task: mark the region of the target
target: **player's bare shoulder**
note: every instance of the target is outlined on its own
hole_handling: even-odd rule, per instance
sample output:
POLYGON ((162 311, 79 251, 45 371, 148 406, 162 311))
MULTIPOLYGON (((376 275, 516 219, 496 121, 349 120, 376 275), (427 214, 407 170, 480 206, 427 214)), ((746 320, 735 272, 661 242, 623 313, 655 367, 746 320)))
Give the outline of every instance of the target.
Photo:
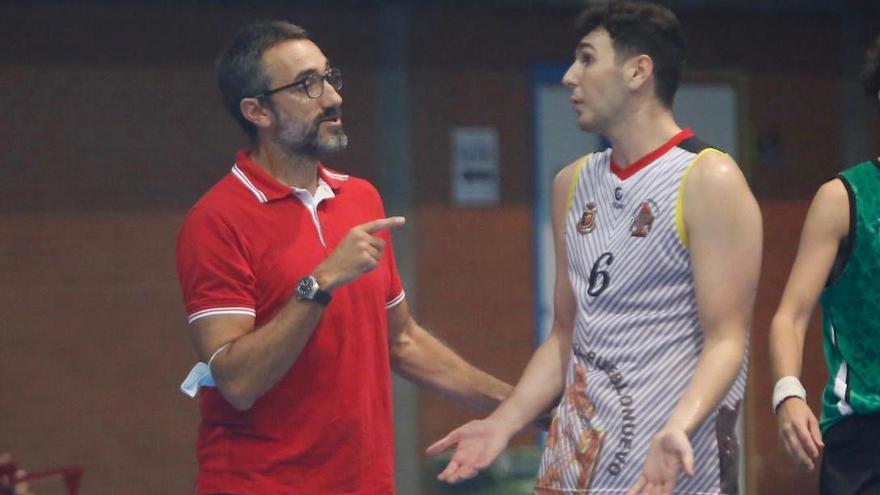
POLYGON ((744 187, 748 189, 745 178, 740 168, 730 155, 716 150, 712 149, 700 154, 693 166, 686 186, 687 190, 709 195, 728 188, 735 188, 744 187))
POLYGON ((841 239, 848 234, 850 226, 850 203, 849 193, 843 181, 838 177, 823 184, 818 190, 813 199, 807 216, 805 228, 808 226, 816 228, 826 236, 841 239))
POLYGON ((693 165, 685 184, 683 202, 683 214, 685 226, 690 236, 699 231, 713 236, 718 235, 724 236, 735 232, 756 240, 760 240, 762 226, 760 209, 742 171, 732 157, 726 154, 712 150, 701 154, 693 165))
POLYGON ((684 189, 684 212, 686 218, 704 212, 706 208, 716 210, 729 208, 758 206, 742 171, 733 158, 726 154, 713 149, 700 154, 693 165, 687 178, 684 189))
POLYGON ((849 207, 849 199, 846 187, 841 179, 835 178, 823 184, 818 190, 813 199, 813 204, 819 207, 826 208, 842 209, 848 211, 849 207))
POLYGON ((553 183, 553 188, 554 196, 558 196, 561 194, 563 198, 567 194, 575 175, 576 171, 580 170, 584 161, 589 159, 589 155, 579 158, 565 166, 556 173, 553 183))

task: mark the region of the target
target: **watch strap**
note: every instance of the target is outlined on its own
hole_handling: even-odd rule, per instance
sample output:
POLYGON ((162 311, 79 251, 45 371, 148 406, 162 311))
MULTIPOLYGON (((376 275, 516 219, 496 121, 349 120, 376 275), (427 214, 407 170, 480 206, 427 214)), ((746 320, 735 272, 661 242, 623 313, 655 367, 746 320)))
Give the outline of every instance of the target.
POLYGON ((320 304, 325 307, 328 305, 332 298, 329 292, 319 289, 314 292, 312 300, 320 304))

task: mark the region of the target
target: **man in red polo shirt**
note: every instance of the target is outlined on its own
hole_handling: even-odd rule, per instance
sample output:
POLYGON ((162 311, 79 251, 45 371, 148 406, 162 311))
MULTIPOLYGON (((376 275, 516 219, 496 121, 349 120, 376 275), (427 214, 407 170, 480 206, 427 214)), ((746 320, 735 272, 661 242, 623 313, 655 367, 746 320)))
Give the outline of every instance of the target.
POLYGON ((238 152, 231 172, 199 200, 184 220, 177 246, 177 268, 187 309, 193 342, 201 360, 182 387, 199 397, 202 419, 198 440, 198 494, 327 494, 370 495, 394 493, 392 406, 389 362, 401 375, 479 406, 491 407, 509 393, 509 386, 474 368, 422 329, 411 317, 395 263, 389 230, 403 225, 403 217, 386 218, 380 196, 370 183, 326 168, 320 159, 347 146, 341 118, 342 76, 301 27, 282 22, 258 22, 242 29, 218 61, 218 81, 227 108, 251 138, 252 149, 238 152))

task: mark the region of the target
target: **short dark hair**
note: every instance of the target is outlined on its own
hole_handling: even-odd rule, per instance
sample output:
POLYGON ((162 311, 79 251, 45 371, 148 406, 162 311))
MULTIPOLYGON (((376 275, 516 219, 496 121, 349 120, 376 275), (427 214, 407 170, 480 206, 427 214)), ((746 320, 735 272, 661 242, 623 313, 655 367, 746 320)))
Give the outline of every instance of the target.
POLYGON ((865 56, 864 64, 862 68, 861 76, 861 80, 866 92, 876 99, 880 90, 880 36, 878 36, 867 50, 865 56))
POLYGON ((242 98, 254 96, 269 89, 270 77, 263 63, 263 54, 279 43, 290 40, 311 39, 305 29, 292 23, 281 21, 258 21, 242 27, 233 37, 230 43, 218 56, 216 63, 217 81, 225 107, 251 139, 255 139, 257 131, 255 126, 244 117, 240 109, 240 102, 242 98))
POLYGON ((617 56, 644 54, 650 56, 654 64, 655 90, 659 100, 666 106, 671 108, 682 76, 684 61, 685 43, 681 25, 673 12, 661 5, 631 0, 605 0, 591 3, 580 14, 575 22, 576 35, 581 39, 596 29, 602 27, 609 33, 617 56))

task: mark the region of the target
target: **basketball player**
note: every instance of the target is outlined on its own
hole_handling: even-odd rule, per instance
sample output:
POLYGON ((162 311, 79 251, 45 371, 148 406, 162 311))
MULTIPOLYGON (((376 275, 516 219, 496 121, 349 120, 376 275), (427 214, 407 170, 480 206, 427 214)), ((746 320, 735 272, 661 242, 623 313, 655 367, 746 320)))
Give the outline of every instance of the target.
MULTIPOLYGON (((822 495, 880 494, 880 379, 880 300, 877 281, 880 276, 880 160, 876 158, 845 170, 839 176, 820 187, 811 204, 804 226, 797 255, 779 307, 772 321, 770 339, 772 368, 777 380, 773 396, 773 409, 777 413, 781 441, 792 461, 812 471, 823 447, 820 486, 822 495), (817 300, 822 305, 824 349, 830 378, 823 391, 821 420, 817 420, 805 401, 806 393, 798 378, 801 371, 805 332, 817 300)), ((866 91, 875 99, 880 98, 880 41, 879 37, 867 53, 862 78, 866 91)))
POLYGON ((747 338, 760 265, 762 228, 759 208, 735 162, 727 155, 707 145, 676 124, 671 109, 684 61, 681 26, 671 11, 654 4, 623 0, 587 7, 577 21, 579 39, 573 62, 564 77, 581 129, 606 136, 612 147, 586 156, 560 170, 553 184, 553 213, 557 271, 552 332, 533 357, 513 393, 488 418, 466 424, 428 448, 429 455, 454 446, 454 455, 439 479, 454 483, 471 477, 491 463, 513 435, 561 396, 545 449, 535 489, 537 494, 585 493, 608 494, 704 494, 737 493, 737 449, 733 428, 745 385, 747 338))

